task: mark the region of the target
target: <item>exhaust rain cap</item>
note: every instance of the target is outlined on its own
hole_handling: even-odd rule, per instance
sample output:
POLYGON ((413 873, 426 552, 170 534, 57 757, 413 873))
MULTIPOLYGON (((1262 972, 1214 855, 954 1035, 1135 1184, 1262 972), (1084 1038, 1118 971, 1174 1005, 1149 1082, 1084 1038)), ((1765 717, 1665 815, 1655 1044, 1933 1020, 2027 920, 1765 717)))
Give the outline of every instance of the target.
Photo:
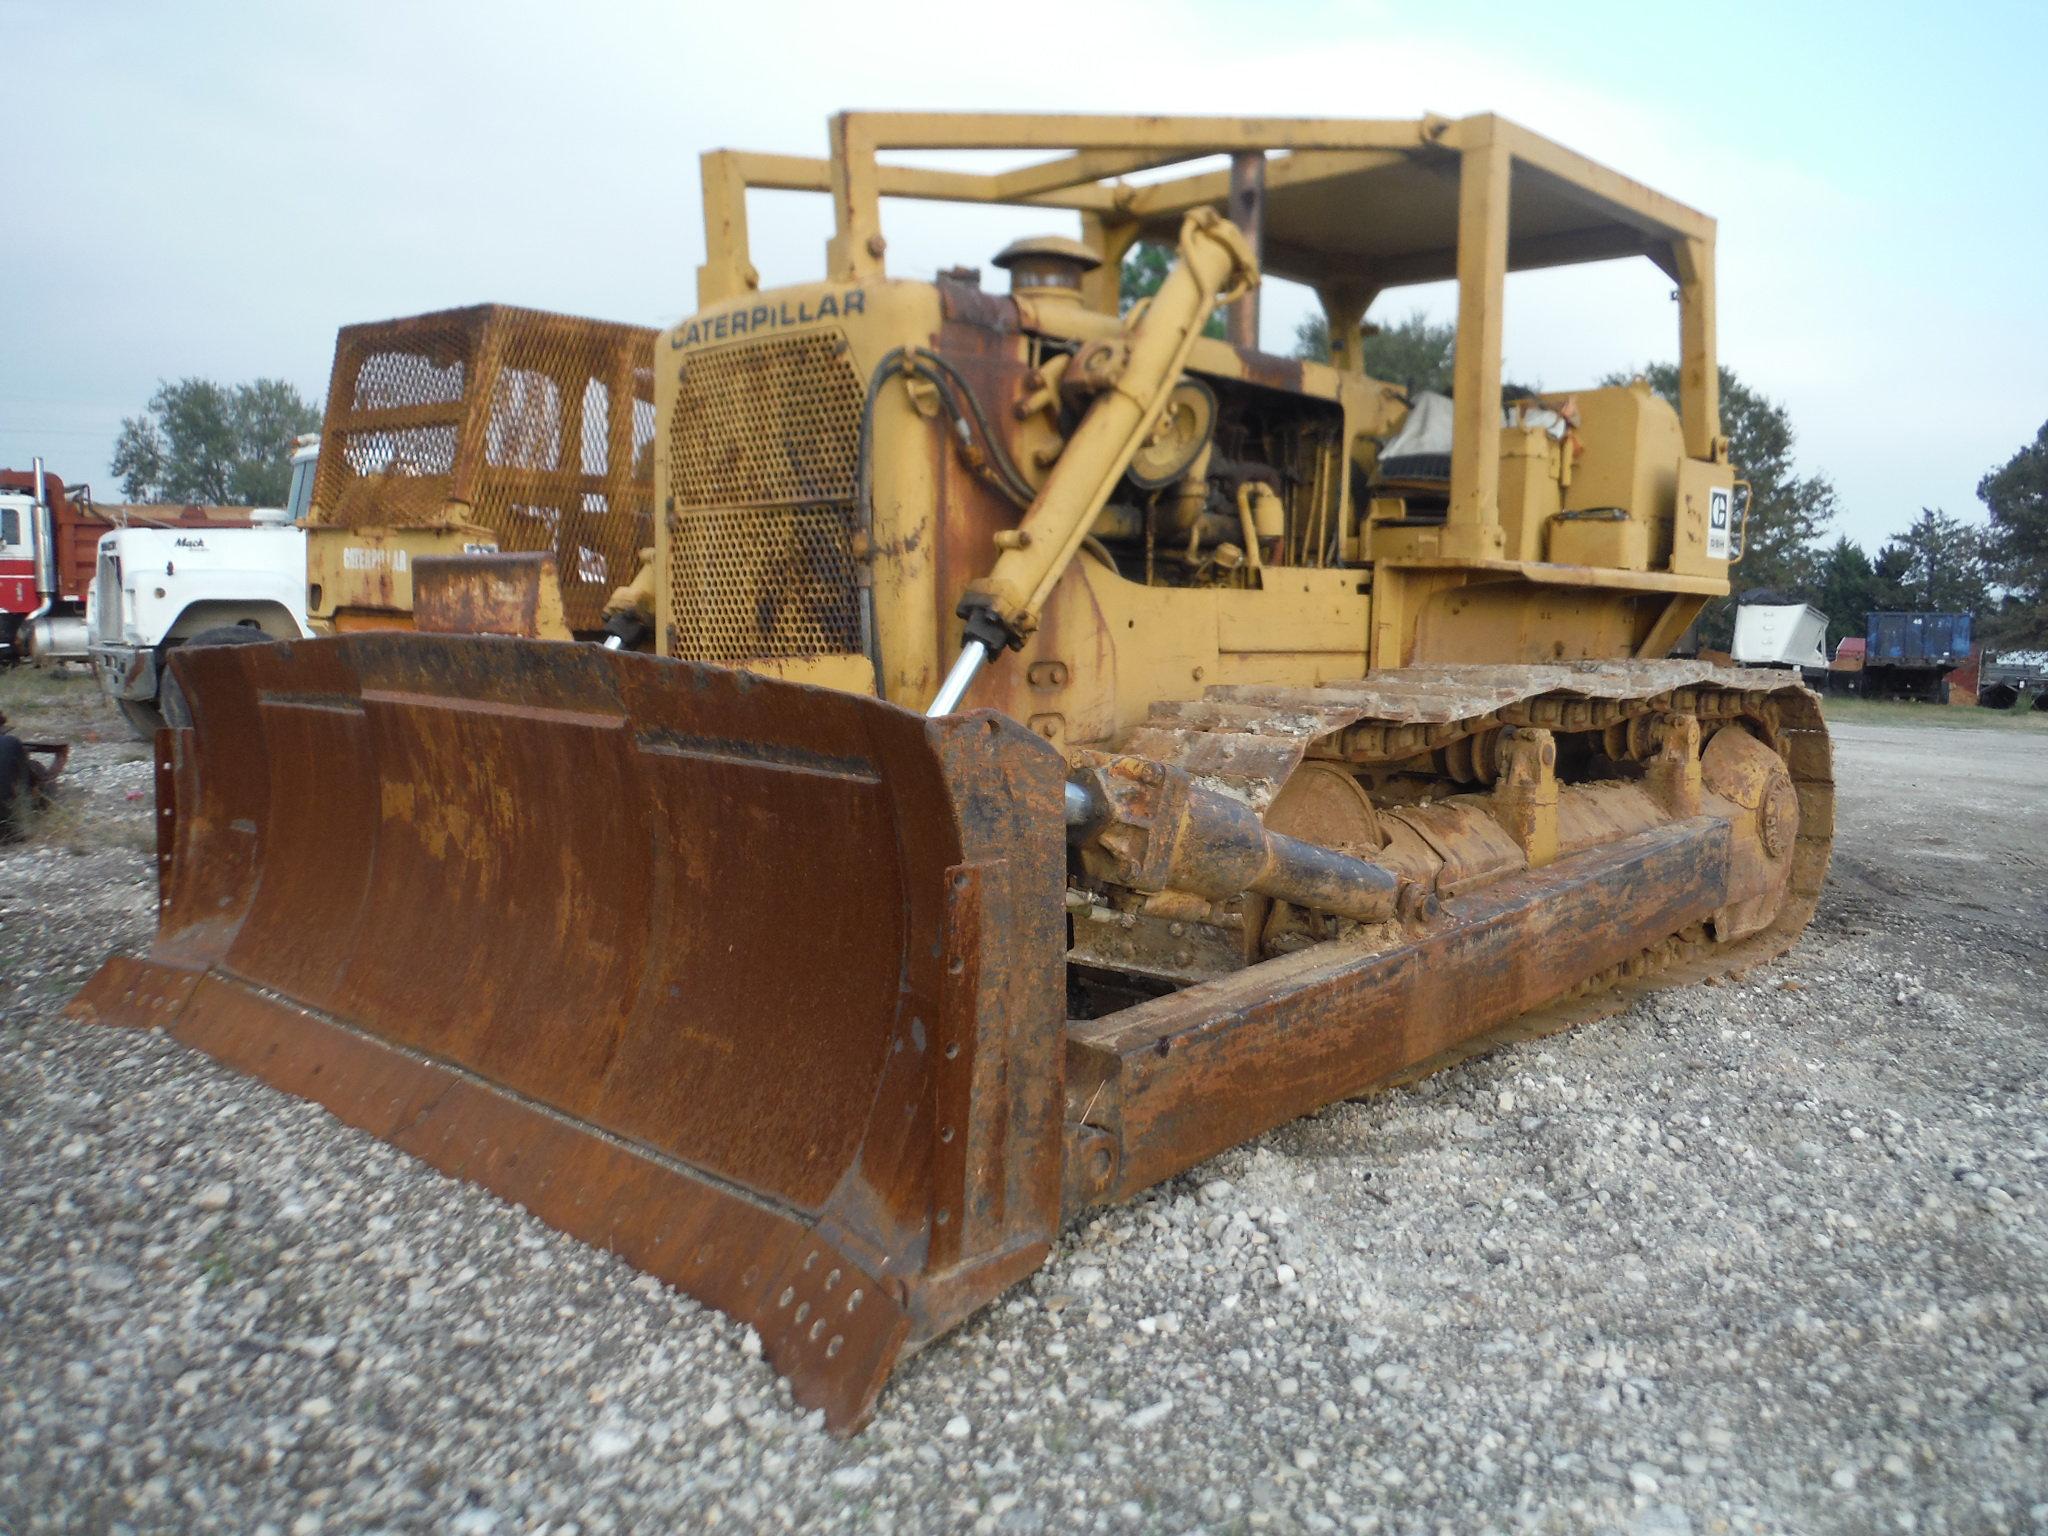
POLYGON ((1016 239, 993 258, 993 265, 1010 273, 1011 294, 1050 297, 1065 294, 1078 299, 1084 275, 1102 265, 1101 256, 1080 241, 1059 235, 1043 235, 1016 239))

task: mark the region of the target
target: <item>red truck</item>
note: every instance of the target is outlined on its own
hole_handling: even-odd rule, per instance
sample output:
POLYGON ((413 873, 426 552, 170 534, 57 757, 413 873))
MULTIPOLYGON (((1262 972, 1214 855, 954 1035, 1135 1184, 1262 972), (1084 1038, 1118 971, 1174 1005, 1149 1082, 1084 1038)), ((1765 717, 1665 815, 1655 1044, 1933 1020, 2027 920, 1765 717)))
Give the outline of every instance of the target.
POLYGON ((113 526, 95 512, 88 487, 68 488, 61 478, 46 473, 39 457, 30 471, 0 469, 0 663, 31 657, 86 655, 85 598, 94 574, 98 539, 113 526))

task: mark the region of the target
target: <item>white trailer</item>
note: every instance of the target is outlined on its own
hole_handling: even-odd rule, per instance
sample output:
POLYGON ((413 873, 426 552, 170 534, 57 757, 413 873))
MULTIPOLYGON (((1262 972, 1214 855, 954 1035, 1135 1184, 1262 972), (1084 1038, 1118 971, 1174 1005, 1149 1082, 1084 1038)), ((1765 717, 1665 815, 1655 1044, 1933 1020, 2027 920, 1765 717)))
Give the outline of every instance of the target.
POLYGON ((1822 611, 1805 604, 1743 604, 1737 610, 1731 654, 1734 661, 1744 665, 1794 666, 1824 670, 1829 666, 1824 646, 1828 619, 1822 611))

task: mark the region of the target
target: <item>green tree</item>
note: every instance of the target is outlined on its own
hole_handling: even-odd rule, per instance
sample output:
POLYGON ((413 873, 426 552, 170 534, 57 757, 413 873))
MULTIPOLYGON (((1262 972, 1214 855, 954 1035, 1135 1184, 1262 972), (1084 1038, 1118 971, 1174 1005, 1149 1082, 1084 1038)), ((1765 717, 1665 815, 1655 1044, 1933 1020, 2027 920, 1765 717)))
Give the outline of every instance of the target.
MULTIPOLYGON (((1120 310, 1126 312, 1140 299, 1155 294, 1174 265, 1175 253, 1170 247, 1149 242, 1141 242, 1131 247, 1119 271, 1120 310)), ((1224 312, 1219 308, 1205 323, 1203 334, 1216 339, 1224 339, 1227 333, 1224 312)))
POLYGON ((1990 618, 1990 639, 2010 648, 2048 648, 2048 423, 2044 423, 2033 442, 2022 447, 2009 461, 1982 477, 1976 492, 1991 514, 1986 549, 1995 579, 2006 591, 2005 600, 1990 618))
POLYGON ((1935 509, 1923 509, 1921 515, 1906 530, 1889 538, 1878 559, 1879 597, 1885 607, 1909 611, 1986 612, 1990 605, 1990 580, 1982 532, 1935 509))
POLYGON ((296 435, 318 429, 321 413, 284 380, 262 379, 229 387, 206 379, 190 378, 160 383, 143 415, 123 419, 111 466, 130 501, 282 506, 289 490, 291 446, 296 435))
MULTIPOLYGON (((1362 347, 1363 370, 1371 377, 1415 391, 1451 392, 1456 334, 1455 323, 1433 321, 1419 309, 1389 326, 1365 326, 1362 347)), ((1297 326, 1295 356, 1326 362, 1330 359, 1327 319, 1318 312, 1307 317, 1297 326)))
MULTIPOLYGON (((1730 571, 1737 590, 1766 586, 1794 595, 1811 593, 1818 574, 1819 554, 1813 546, 1837 513, 1837 496, 1831 482, 1823 475, 1799 475, 1794 468, 1795 431, 1786 407, 1744 384, 1731 368, 1719 368, 1721 428, 1730 441, 1730 455, 1738 477, 1749 481, 1750 493, 1741 563, 1730 571)), ((1711 602, 1703 613, 1699 630, 1704 644, 1725 648, 1733 631, 1733 600, 1711 602)), ((1678 367, 1670 363, 1654 363, 1640 371, 1652 388, 1674 406, 1678 405, 1678 367)), ((1630 376, 1618 373, 1601 380, 1604 385, 1626 384, 1630 376)))
POLYGON ((1912 555, 1909 549, 1893 539, 1887 541, 1873 561, 1873 581, 1870 608, 1875 610, 1895 611, 1913 606, 1908 587, 1912 555))
POLYGON ((1841 638, 1865 634, 1867 613, 1887 605, 1882 593, 1884 588, 1868 554, 1845 535, 1817 556, 1810 601, 1828 615, 1830 646, 1841 638))

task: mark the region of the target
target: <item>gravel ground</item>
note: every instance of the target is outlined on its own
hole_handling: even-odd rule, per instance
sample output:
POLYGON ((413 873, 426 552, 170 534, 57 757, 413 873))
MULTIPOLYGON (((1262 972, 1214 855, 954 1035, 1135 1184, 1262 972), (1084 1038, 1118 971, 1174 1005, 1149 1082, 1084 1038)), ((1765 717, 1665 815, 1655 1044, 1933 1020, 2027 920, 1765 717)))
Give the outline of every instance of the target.
POLYGON ((151 925, 146 761, 80 693, 52 709, 107 735, 75 756, 75 797, 54 838, 0 859, 0 1531, 492 1532, 834 1529, 900 1531, 1947 1532, 2048 1531, 2048 1125, 2043 933, 2048 931, 2048 734, 1854 725, 1843 728, 1840 854, 1818 921, 1797 954, 1738 983, 1674 990, 1570 1034, 1515 1046, 1409 1089, 1305 1119, 1069 1232, 1045 1271, 903 1370, 864 1436, 840 1444, 795 1411, 746 1330, 296 1102, 152 1036, 68 1027, 55 1010, 109 948, 140 949, 151 925))

